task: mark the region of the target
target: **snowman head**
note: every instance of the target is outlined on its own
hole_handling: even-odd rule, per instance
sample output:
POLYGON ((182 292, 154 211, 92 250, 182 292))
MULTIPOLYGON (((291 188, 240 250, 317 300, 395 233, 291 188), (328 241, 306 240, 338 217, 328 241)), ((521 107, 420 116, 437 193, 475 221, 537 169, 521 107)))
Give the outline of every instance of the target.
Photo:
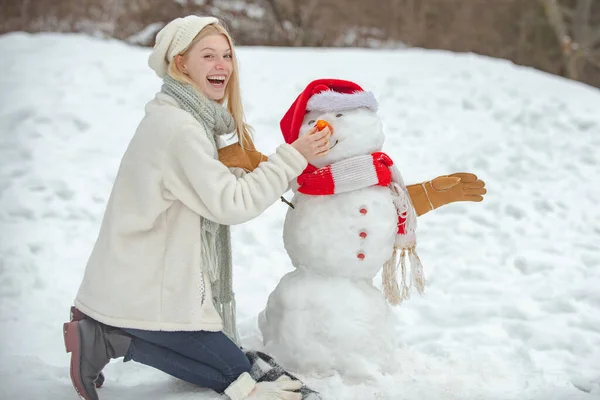
POLYGON ((384 137, 381 121, 377 113, 377 102, 372 93, 363 91, 361 87, 349 81, 325 79, 321 79, 310 83, 297 99, 281 121, 281 128, 287 143, 291 143, 311 130, 320 119, 329 123, 333 129, 333 133, 330 139, 330 150, 327 155, 307 160, 308 162, 318 168, 350 157, 369 154, 382 149, 384 137))

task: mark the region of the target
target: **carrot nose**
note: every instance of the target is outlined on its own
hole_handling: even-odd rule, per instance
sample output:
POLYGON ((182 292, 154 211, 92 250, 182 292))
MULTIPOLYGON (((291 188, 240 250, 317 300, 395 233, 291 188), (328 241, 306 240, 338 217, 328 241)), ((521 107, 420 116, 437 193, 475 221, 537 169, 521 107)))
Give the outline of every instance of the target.
POLYGON ((323 120, 318 120, 315 125, 319 131, 324 129, 325 127, 329 127, 330 132, 333 134, 333 127, 327 121, 323 120))

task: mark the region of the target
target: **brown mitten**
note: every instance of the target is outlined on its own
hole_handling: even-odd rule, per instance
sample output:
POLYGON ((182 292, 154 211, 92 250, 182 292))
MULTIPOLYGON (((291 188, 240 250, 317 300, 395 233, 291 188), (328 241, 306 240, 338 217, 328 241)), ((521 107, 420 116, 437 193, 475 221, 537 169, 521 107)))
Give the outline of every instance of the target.
POLYGON ((468 201, 479 202, 483 200, 483 195, 487 192, 485 188, 485 183, 474 174, 466 173, 456 173, 449 175, 441 176, 427 182, 407 186, 412 203, 416 211, 418 216, 422 215, 432 210, 447 204, 459 201, 468 201))
POLYGON ((243 150, 241 146, 238 142, 219 149, 218 152, 219 160, 229 168, 234 167, 242 168, 247 171, 252 171, 261 163, 259 162, 267 161, 268 157, 257 151, 252 143, 250 143, 249 149, 243 150))

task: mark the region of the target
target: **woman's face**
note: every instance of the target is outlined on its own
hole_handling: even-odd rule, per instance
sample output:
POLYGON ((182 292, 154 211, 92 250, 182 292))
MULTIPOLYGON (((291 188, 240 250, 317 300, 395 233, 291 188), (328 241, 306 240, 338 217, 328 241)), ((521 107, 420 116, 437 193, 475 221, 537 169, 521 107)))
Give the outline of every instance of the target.
POLYGON ((206 37, 194 44, 190 50, 183 57, 181 70, 189 76, 198 86, 204 95, 213 100, 218 101, 224 98, 226 88, 233 70, 232 54, 228 39, 223 35, 219 34, 215 34, 206 37))

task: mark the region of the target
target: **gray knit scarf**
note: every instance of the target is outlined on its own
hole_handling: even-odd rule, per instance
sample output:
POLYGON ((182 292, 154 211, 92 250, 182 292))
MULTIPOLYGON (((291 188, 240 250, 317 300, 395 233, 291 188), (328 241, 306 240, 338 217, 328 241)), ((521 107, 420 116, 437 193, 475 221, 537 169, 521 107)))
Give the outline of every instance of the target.
MULTIPOLYGON (((239 343, 235 316, 236 312, 235 299, 232 286, 232 273, 231 240, 229 227, 201 217, 202 245, 202 262, 210 278, 214 305, 223 320, 224 332, 235 344, 239 343)), ((215 135, 221 135, 232 133, 235 128, 234 120, 226 108, 216 102, 209 99, 203 95, 191 85, 180 82, 167 75, 164 79, 161 91, 175 99, 184 110, 188 112, 203 125, 208 137, 214 146, 216 155, 218 147, 215 135)))

